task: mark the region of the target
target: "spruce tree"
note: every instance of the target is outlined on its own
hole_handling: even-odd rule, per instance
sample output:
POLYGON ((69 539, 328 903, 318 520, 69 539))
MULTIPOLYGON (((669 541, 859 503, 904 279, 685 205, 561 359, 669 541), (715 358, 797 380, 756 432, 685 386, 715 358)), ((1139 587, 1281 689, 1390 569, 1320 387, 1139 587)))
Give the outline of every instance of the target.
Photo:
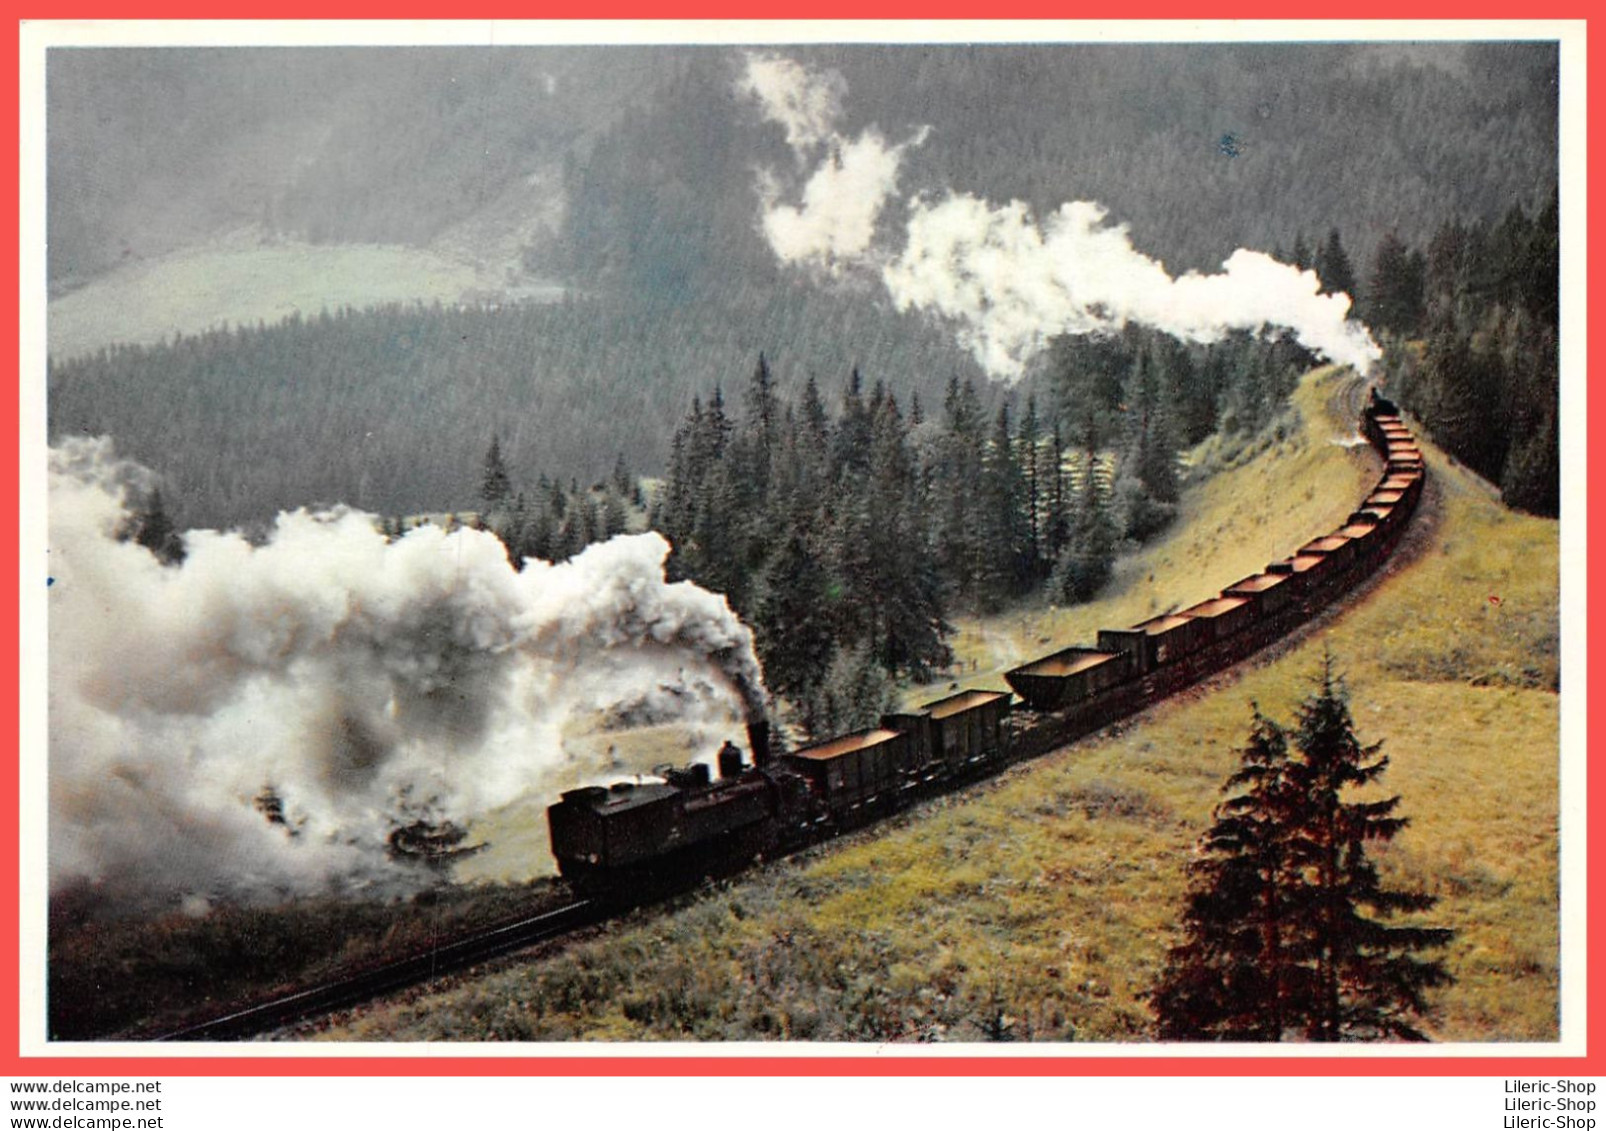
POLYGON ((1050 560, 1057 561, 1068 539, 1070 526, 1067 515, 1067 499, 1070 493, 1067 486, 1064 444, 1060 426, 1057 420, 1053 428, 1049 458, 1048 515, 1045 527, 1045 538, 1047 554, 1050 560))
POLYGON ((737 472, 743 491, 743 503, 752 515, 760 513, 767 505, 773 464, 778 446, 781 410, 770 369, 764 354, 761 352, 746 394, 746 414, 741 432, 737 472))
POLYGON ((983 450, 980 481, 975 490, 979 509, 975 521, 978 554, 976 580, 977 594, 984 608, 994 609, 1023 589, 1029 577, 1029 529, 1026 504, 1027 484, 1018 462, 1008 403, 999 406, 990 441, 983 450))
MULTIPOLYGON (((1354 300, 1357 296, 1356 275, 1348 255, 1342 244, 1338 229, 1333 227, 1325 241, 1317 251, 1314 266, 1322 284, 1320 294, 1346 294, 1354 300)), ((1349 313, 1354 317, 1355 311, 1353 304, 1349 313)))
POLYGON ((619 498, 627 502, 633 502, 639 497, 640 487, 634 476, 630 471, 622 452, 617 455, 615 465, 610 478, 610 485, 619 498))
POLYGON ((1300 1019, 1304 1038, 1324 1042, 1389 1039, 1426 1040, 1414 1022, 1427 1008, 1421 991, 1450 981, 1442 961, 1418 959, 1415 952, 1446 946, 1453 933, 1444 929, 1386 925, 1384 921, 1399 913, 1426 911, 1437 902, 1430 894, 1385 889, 1366 845, 1391 841, 1408 823, 1396 814, 1400 796, 1374 801, 1347 800, 1346 791, 1375 783, 1389 765, 1379 743, 1364 747, 1356 736, 1346 694, 1327 655, 1324 660, 1318 691, 1299 706, 1294 736, 1300 757, 1290 768, 1304 810, 1289 856, 1305 880, 1296 903, 1305 920, 1297 926, 1297 956, 1314 984, 1300 1019))
POLYGON ((1042 532, 1042 493, 1040 475, 1040 425, 1034 396, 1029 395, 1017 439, 1019 454, 1018 463, 1025 478, 1026 492, 1025 502, 1027 523, 1029 572, 1033 581, 1040 580, 1043 573, 1045 560, 1042 532))
POLYGON ((1184 941, 1168 953, 1167 966, 1151 1000, 1162 1038, 1193 1040, 1425 1040, 1417 1023, 1427 1007, 1423 991, 1451 980, 1441 961, 1417 956, 1448 944, 1451 930, 1387 923, 1394 915, 1431 909, 1434 896, 1386 888, 1366 847, 1393 839, 1408 823, 1396 814, 1400 798, 1354 801, 1348 791, 1376 783, 1389 763, 1377 744, 1364 746, 1356 736, 1347 695, 1326 658, 1316 691, 1301 704, 1291 733, 1258 712, 1239 769, 1226 783, 1235 794, 1217 808, 1213 825, 1202 840, 1184 918, 1184 941))
POLYGON ((938 528, 936 555, 945 582, 957 593, 973 597, 987 547, 976 514, 978 504, 977 489, 982 480, 985 433, 979 398, 972 382, 960 383, 956 377, 950 379, 944 403, 943 430, 935 445, 930 477, 932 493, 941 511, 933 516, 938 528))
POLYGON ((494 435, 483 461, 479 494, 487 512, 500 510, 513 494, 512 484, 500 450, 499 437, 494 435))
POLYGON ((1374 255, 1364 298, 1364 318, 1373 329, 1408 336, 1418 330, 1423 317, 1424 260, 1419 253, 1412 253, 1396 233, 1390 231, 1380 241, 1374 255))
POLYGON ((1312 269, 1314 265, 1314 256, 1302 232, 1296 235, 1291 256, 1292 265, 1303 271, 1312 269))
POLYGON ((1055 598, 1070 603, 1090 601, 1109 578, 1116 554, 1118 533, 1111 511, 1110 490, 1095 452, 1084 452, 1082 482, 1076 497, 1076 509, 1064 549, 1057 560, 1050 583, 1055 598))
POLYGON ((810 514, 802 508, 780 530, 773 553, 757 585, 752 622, 767 681, 773 691, 795 702, 803 701, 819 687, 836 653, 836 640, 831 618, 831 581, 810 529, 810 514))
POLYGON ((855 500, 862 499, 862 507, 846 513, 850 521, 862 514, 864 522, 854 536, 861 544, 858 553, 844 553, 844 563, 862 559, 867 587, 854 586, 855 620, 868 629, 867 638, 888 673, 909 673, 920 679, 929 679, 935 668, 949 662, 951 654, 944 640, 951 629, 944 619, 939 580, 931 555, 926 550, 930 537, 918 466, 909 444, 908 430, 894 398, 887 394, 875 400, 869 474, 855 500))
POLYGON ((1300 812, 1300 797, 1291 779, 1286 732, 1257 709, 1240 767, 1223 788, 1238 791, 1216 808, 1214 823, 1201 842, 1201 854, 1188 868, 1194 884, 1184 915, 1187 940, 1169 953, 1166 973, 1152 998, 1162 1040, 1279 1040, 1284 1029, 1284 1011, 1296 988, 1285 945, 1283 889, 1288 885, 1289 836, 1300 812))

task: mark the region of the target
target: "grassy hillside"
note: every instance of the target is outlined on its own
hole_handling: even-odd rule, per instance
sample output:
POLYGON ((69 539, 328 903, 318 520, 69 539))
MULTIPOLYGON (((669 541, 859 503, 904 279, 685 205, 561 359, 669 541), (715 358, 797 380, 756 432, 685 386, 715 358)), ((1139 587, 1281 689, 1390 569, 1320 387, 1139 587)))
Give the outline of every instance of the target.
MULTIPOLYGON (((390 303, 456 302, 473 293, 501 290, 506 280, 465 256, 452 257, 426 249, 374 244, 317 245, 281 240, 266 242, 249 230, 218 241, 126 266, 48 303, 49 352, 60 361, 118 343, 152 344, 181 333, 190 336, 218 326, 272 324, 298 313, 305 317, 350 306, 358 309, 390 303)), ((538 297, 558 297, 559 288, 530 291, 538 297)))
MULTIPOLYGON (((1286 720, 1329 648, 1346 676, 1361 739, 1383 742, 1393 761, 1382 787, 1400 793, 1411 828, 1377 853, 1389 882, 1429 889, 1441 898, 1429 920, 1458 930, 1448 961, 1457 983, 1438 993, 1429 1031, 1443 1041, 1555 1040, 1558 1029, 1558 793, 1557 524, 1503 511, 1485 486, 1426 446, 1431 478, 1420 514, 1396 561, 1373 588, 1302 638, 1139 719, 877 828, 720 886, 667 911, 644 912, 554 956, 360 1011, 320 1034, 335 1039, 487 1039, 1144 1040, 1152 1033, 1145 997, 1173 940, 1185 887, 1184 866, 1247 732, 1251 702, 1286 720)), ((1332 377, 1316 377, 1300 393, 1303 426, 1283 442, 1192 492, 1177 532, 1125 567, 1126 591, 1089 607, 968 625, 962 644, 984 684, 1009 645, 1089 640, 1096 625, 1116 625, 1208 594, 1345 515, 1371 475, 1365 454, 1330 442, 1349 428, 1329 414, 1332 377), (1267 509, 1262 491, 1275 483, 1280 500, 1267 509)))
MULTIPOLYGON (((1184 608, 1214 596, 1225 586, 1253 573, 1316 535, 1340 526, 1377 478, 1376 460, 1359 440, 1352 420, 1333 418, 1328 403, 1345 388, 1345 379, 1328 367, 1313 373, 1295 393, 1289 421, 1258 442, 1269 445, 1257 454, 1222 446, 1220 437, 1212 437, 1189 460, 1194 465, 1228 466, 1230 471, 1205 478, 1185 494, 1171 530, 1135 555, 1119 560, 1100 601, 1070 607, 1027 605, 1000 617, 956 617, 956 673, 967 684, 1008 690, 1002 674, 1028 657, 1067 643, 1092 643, 1099 628, 1124 627, 1166 611, 1184 608)), ((939 693, 947 684, 909 689, 912 704, 939 693)), ((1241 437, 1227 443, 1245 445, 1241 437)))

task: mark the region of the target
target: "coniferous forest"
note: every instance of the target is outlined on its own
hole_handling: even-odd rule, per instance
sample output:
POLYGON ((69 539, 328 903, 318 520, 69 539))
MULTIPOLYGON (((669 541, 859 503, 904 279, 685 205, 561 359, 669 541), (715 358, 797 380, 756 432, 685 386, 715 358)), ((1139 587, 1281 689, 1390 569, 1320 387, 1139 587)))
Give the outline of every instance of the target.
MULTIPOLYGON (((989 379, 943 321, 901 310, 863 283, 777 262, 760 230, 761 170, 792 161, 779 131, 736 91, 742 53, 691 49, 547 50, 484 54, 461 50, 57 53, 51 67, 50 292, 63 296, 119 271, 242 229, 260 245, 393 243, 507 261, 496 286, 448 303, 296 312, 281 322, 234 324, 52 358, 48 380, 51 435, 104 434, 167 480, 166 501, 180 528, 262 522, 284 507, 339 502, 390 514, 466 509, 488 434, 499 431, 509 465, 525 477, 601 482, 622 450, 639 475, 668 471, 674 422, 721 384, 730 393, 765 352, 779 393, 798 403, 810 378, 829 403, 855 370, 909 407, 915 394, 935 415, 951 380, 973 381, 989 423, 1003 397, 1017 426, 1034 391, 1047 428, 1053 355, 1040 355, 1014 391, 989 379), (547 305, 517 296, 528 282, 552 284, 564 297, 547 305), (114 196, 97 187, 126 181, 168 188, 114 196)), ((1025 205, 1041 218, 1071 199, 1096 201, 1170 272, 1215 271, 1235 247, 1259 248, 1320 272, 1327 289, 1352 293, 1374 328, 1429 345, 1412 405, 1449 419, 1498 390, 1487 427, 1541 435, 1547 307, 1513 291, 1544 275, 1543 238, 1555 254, 1555 46, 1477 43, 1433 52, 1386 45, 959 47, 955 49, 816 47, 793 52, 801 65, 834 77, 840 136, 881 135, 905 146, 902 182, 1025 205), (1414 299, 1413 254, 1422 258, 1422 299, 1414 299)), ((1496 480, 1547 463, 1539 440, 1507 455, 1501 443, 1472 439, 1467 461, 1496 480)), ((1512 500, 1543 512, 1548 492, 1514 485, 1512 500)), ((1195 395, 1184 431, 1196 438, 1209 391, 1195 395)), ((1085 419, 1063 419, 1063 440, 1078 451, 1085 419)), ((1400 348, 1397 372, 1424 352, 1400 348)), ((1266 406, 1219 406, 1237 416, 1266 406)))
POLYGON ((1560 247, 1556 201, 1532 213, 1515 204, 1495 224, 1446 221, 1423 249, 1411 249, 1392 234, 1379 245, 1366 283, 1363 315, 1386 337, 1389 386, 1438 443, 1498 488, 1507 506, 1554 518, 1560 509, 1559 440, 1558 274, 1560 247))
POLYGON ((633 528, 632 507, 671 542, 671 573, 725 595, 754 632, 770 686, 798 706, 804 727, 819 735, 870 724, 887 709, 896 679, 929 680, 952 659, 946 643, 951 612, 992 612, 1033 593, 1063 604, 1089 600, 1108 577, 1116 556, 1164 531, 1176 513, 1184 450, 1219 429, 1248 440, 1274 420, 1310 357, 1296 345, 1238 334, 1212 346, 1187 346, 1166 335, 1133 326, 1117 337, 1062 339, 1055 344, 1042 407, 1029 395, 1018 415, 1006 399, 988 410, 974 381, 951 379, 939 403, 928 407, 917 392, 906 401, 854 369, 838 391, 823 391, 809 378, 796 401, 780 393, 764 354, 731 401, 718 383, 699 396, 674 432, 667 472, 648 495, 621 452, 609 477, 588 488, 545 475, 528 484, 508 473, 500 435, 492 438, 480 467, 481 520, 502 537, 513 559, 564 560, 588 544, 633 528))

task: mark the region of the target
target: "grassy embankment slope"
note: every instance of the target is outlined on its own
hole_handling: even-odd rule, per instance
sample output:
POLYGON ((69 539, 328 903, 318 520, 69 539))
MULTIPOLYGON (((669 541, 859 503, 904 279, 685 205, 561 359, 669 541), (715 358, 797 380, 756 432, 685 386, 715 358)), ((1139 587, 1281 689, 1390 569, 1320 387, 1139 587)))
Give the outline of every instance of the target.
MULTIPOLYGON (((880 827, 753 873, 666 910, 644 912, 560 953, 364 1010, 326 1032, 343 1039, 951 1039, 1144 1040, 1153 1033, 1145 996, 1175 939, 1188 859, 1247 732, 1251 702, 1287 721, 1329 647, 1347 678, 1361 740, 1382 742, 1393 760, 1382 787, 1401 794, 1410 828, 1376 852, 1389 883, 1427 889, 1441 898, 1428 920, 1458 930, 1447 959, 1457 983, 1437 993, 1429 1030, 1441 1041, 1554 1040, 1558 1030, 1558 869, 1557 524, 1503 511, 1490 490, 1425 444, 1432 478, 1413 530, 1387 577, 1313 632, 1200 691, 1161 705, 1118 733, 1097 736, 880 827)), ((1285 442, 1190 492, 1175 533, 1122 567, 1108 599, 1076 610, 1030 611, 966 626, 959 650, 978 664, 970 683, 993 684, 992 670, 1054 643, 1090 640, 1097 625, 1121 625, 1204 597, 1344 518, 1376 472, 1369 453, 1335 443, 1350 427, 1329 414, 1335 379, 1317 374, 1297 397, 1304 425, 1285 442)))

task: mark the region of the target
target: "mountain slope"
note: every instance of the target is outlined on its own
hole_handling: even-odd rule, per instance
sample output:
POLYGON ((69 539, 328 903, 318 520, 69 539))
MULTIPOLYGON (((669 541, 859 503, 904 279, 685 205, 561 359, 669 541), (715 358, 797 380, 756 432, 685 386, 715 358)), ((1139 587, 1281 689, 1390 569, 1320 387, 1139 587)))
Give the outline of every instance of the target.
MULTIPOLYGON (((1429 1028, 1437 1040, 1555 1040, 1559 991, 1556 523, 1506 513, 1483 486, 1426 444, 1431 486, 1398 559, 1374 587, 1315 632, 1124 725, 834 846, 769 866, 666 913, 643 913, 557 955, 403 1002, 376 1005, 324 1034, 330 1039, 933 1039, 1144 1040, 1153 1034, 1144 999, 1176 934, 1189 856, 1248 731, 1251 701, 1283 719, 1310 687, 1326 648, 1346 675, 1360 738, 1384 743, 1393 760, 1383 786, 1401 794, 1410 829, 1376 854, 1388 884, 1429 889, 1441 898, 1430 920, 1458 931, 1448 959, 1457 983, 1437 994, 1429 1028)), ((1322 444, 1345 423, 1318 417, 1288 451, 1271 451, 1217 481, 1218 489, 1246 500, 1258 478, 1348 489, 1347 474, 1280 477, 1303 444, 1322 444)), ((1247 510, 1219 531, 1229 546, 1256 527, 1247 510)), ((1125 623, 1113 613, 1131 591, 1087 610, 1096 623, 1125 623)))

